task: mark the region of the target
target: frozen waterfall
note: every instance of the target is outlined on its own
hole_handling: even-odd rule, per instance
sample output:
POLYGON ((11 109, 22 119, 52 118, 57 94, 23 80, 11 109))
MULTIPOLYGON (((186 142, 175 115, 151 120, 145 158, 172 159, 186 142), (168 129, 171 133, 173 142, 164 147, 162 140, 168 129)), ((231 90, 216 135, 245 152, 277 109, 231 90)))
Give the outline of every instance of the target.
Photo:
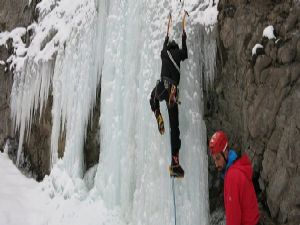
MULTIPOLYGON (((51 148, 54 170, 49 179, 58 186, 57 170, 63 170, 69 177, 74 186, 81 184, 84 173, 83 149, 88 121, 95 104, 101 104, 100 129, 100 157, 92 191, 83 195, 87 198, 101 198, 108 209, 118 209, 125 223, 131 225, 174 225, 174 218, 171 182, 168 171, 171 156, 169 132, 161 136, 157 130, 156 121, 149 104, 150 93, 160 76, 161 59, 160 54, 166 32, 167 16, 171 10, 173 18, 171 37, 181 44, 182 17, 184 8, 191 15, 187 20, 187 42, 189 58, 181 64, 180 98, 182 103, 179 107, 179 118, 182 146, 180 152, 180 160, 186 174, 184 179, 175 180, 175 186, 177 210, 177 224, 182 225, 209 224, 207 155, 206 148, 206 128, 203 119, 203 86, 209 84, 213 81, 215 65, 216 43, 210 31, 216 21, 217 11, 211 0, 192 0, 182 3, 178 0, 92 0, 62 0, 57 4, 51 5, 54 1, 44 0, 38 5, 41 11, 39 22, 31 28, 35 31, 35 35, 24 59, 15 59, 17 65, 22 65, 16 72, 11 100, 12 114, 16 129, 20 131, 20 143, 18 155, 20 155, 23 140, 29 133, 33 116, 41 115, 49 94, 53 95, 51 148), (64 158, 59 161, 57 152, 59 136, 64 132, 66 136, 64 158), (96 91, 101 84, 101 102, 96 102, 96 91)), ((161 101, 161 109, 167 131, 169 126, 167 109, 165 103, 161 101)), ((70 192, 64 191, 67 187, 61 185, 62 193, 70 192)))

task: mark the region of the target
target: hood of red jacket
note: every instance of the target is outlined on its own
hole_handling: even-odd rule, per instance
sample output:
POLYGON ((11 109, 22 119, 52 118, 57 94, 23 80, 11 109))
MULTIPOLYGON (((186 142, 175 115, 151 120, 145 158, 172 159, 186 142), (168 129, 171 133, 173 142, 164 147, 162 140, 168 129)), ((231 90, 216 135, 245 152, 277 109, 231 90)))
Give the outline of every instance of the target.
POLYGON ((243 155, 237 160, 235 162, 231 167, 233 168, 233 167, 238 169, 244 173, 249 180, 252 180, 253 172, 251 162, 249 158, 245 153, 244 155, 243 155))

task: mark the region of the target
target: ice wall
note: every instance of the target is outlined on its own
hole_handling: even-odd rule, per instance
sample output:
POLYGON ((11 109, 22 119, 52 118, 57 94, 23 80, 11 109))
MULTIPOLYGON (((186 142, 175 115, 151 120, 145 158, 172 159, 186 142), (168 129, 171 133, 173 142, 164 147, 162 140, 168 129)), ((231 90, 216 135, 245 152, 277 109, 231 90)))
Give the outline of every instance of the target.
MULTIPOLYGON (((108 208, 119 210, 127 223, 131 225, 148 225, 173 224, 174 220, 171 181, 168 171, 170 160, 170 137, 168 131, 163 137, 158 133, 155 119, 149 105, 150 92, 160 77, 160 53, 166 32, 168 13, 172 12, 173 20, 170 36, 181 44, 181 35, 183 10, 187 10, 191 16, 187 20, 187 40, 189 59, 182 63, 181 72, 179 117, 182 145, 180 152, 180 161, 186 173, 185 178, 175 181, 175 188, 177 204, 177 224, 208 224, 208 190, 206 142, 206 130, 203 118, 203 86, 212 82, 214 73, 216 45, 213 35, 207 33, 216 21, 217 11, 211 0, 200 0, 181 1, 175 0, 97 0, 93 1, 85 0, 43 0, 39 5, 40 15, 39 22, 29 27, 35 34, 30 46, 24 50, 27 54, 11 59, 16 67, 13 90, 11 99, 12 113, 16 129, 20 131, 19 155, 23 140, 29 132, 33 116, 41 115, 49 94, 53 95, 51 148, 53 171, 45 182, 52 194, 56 192, 62 193, 66 199, 75 193, 80 198, 87 196, 87 191, 83 186, 82 178, 85 171, 83 163, 83 148, 87 124, 94 104, 101 104, 100 131, 101 145, 99 163, 93 189, 90 196, 101 198, 108 208), (66 138, 64 158, 58 161, 57 152, 58 138, 65 130, 66 138), (95 103, 97 88, 101 84, 101 102, 95 103)), ((167 132, 169 125, 165 103, 160 104, 167 132)))
MULTIPOLYGON (((184 6, 178 1, 125 1, 111 0, 109 3, 106 30, 106 42, 101 87, 101 148, 100 159, 95 184, 97 189, 108 206, 112 208, 119 206, 129 224, 174 224, 173 203, 171 188, 171 180, 168 173, 168 168, 170 161, 170 144, 168 131, 163 137, 158 133, 155 119, 149 105, 150 92, 160 77, 160 53, 166 32, 168 14, 172 10, 173 20, 171 36, 181 43, 181 21, 184 9, 190 10, 187 26, 189 58, 182 64, 180 89, 182 103, 179 108, 182 145, 180 156, 181 163, 186 172, 185 179, 175 181, 177 202, 177 224, 208 224, 208 201, 206 137, 206 130, 203 118, 203 110, 202 93, 203 81, 209 83, 214 72, 215 54, 215 41, 213 37, 206 34, 205 23, 205 18, 201 19, 204 13, 200 11, 212 6, 210 2, 186 1, 184 6)), ((161 103, 162 114, 165 119, 166 130, 168 130, 168 116, 165 104, 161 103)))
POLYGON ((75 36, 73 40, 69 42, 65 50, 62 54, 58 53, 53 79, 53 106, 52 110, 53 124, 51 141, 52 151, 52 161, 54 164, 57 160, 57 149, 59 134, 65 130, 66 134, 66 139, 64 155, 64 161, 65 167, 71 176, 78 177, 82 177, 85 170, 84 165, 83 150, 87 126, 91 110, 95 103, 97 86, 100 79, 100 72, 97 71, 97 67, 94 49, 96 38, 96 30, 95 21, 84 29, 86 30, 75 36))

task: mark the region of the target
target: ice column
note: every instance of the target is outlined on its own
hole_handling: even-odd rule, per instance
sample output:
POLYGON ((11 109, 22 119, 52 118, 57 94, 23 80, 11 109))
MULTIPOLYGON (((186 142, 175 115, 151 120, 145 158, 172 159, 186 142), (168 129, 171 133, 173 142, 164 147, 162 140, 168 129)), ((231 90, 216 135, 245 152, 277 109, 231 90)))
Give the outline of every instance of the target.
MULTIPOLYGON (((128 223, 133 225, 173 224, 174 220, 171 187, 171 182, 168 172, 168 168, 170 161, 170 139, 168 131, 163 137, 158 133, 155 119, 149 105, 150 92, 160 77, 160 54, 166 30, 167 18, 170 8, 173 12, 173 23, 171 36, 181 44, 181 31, 182 5, 177 1, 155 1, 111 0, 107 9, 106 40, 101 85, 101 146, 100 159, 95 183, 95 187, 110 208, 119 207, 128 223)), ((203 118, 203 76, 207 73, 213 74, 214 66, 206 64, 207 56, 211 55, 210 62, 214 63, 214 54, 208 52, 215 50, 214 42, 210 42, 200 20, 188 24, 187 31, 188 37, 189 59, 181 65, 181 98, 182 104, 179 108, 182 145, 180 156, 181 163, 187 173, 184 179, 175 181, 177 201, 177 218, 178 224, 208 224, 208 199, 206 137, 206 130, 203 118), (209 43, 212 47, 206 48, 209 43)), ((201 8, 202 1, 186 1, 185 7, 196 10, 201 8)), ((167 132, 169 126, 166 106, 162 101, 161 108, 167 132)))

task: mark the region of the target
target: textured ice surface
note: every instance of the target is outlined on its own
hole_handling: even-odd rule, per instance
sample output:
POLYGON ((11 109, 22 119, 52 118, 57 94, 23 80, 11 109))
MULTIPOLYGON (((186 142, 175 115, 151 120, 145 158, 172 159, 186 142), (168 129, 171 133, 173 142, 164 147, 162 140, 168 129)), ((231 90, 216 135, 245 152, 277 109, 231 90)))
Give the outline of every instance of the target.
MULTIPOLYGON (((189 12, 186 29, 189 59, 182 63, 181 70, 179 118, 182 144, 180 152, 180 161, 186 173, 185 178, 175 181, 175 186, 177 205, 177 224, 208 224, 208 190, 206 140, 206 128, 203 119, 203 87, 212 83, 214 77, 216 45, 212 31, 217 15, 216 5, 212 6, 212 1, 192 0, 181 3, 177 0, 140 0, 101 0, 97 1, 79 0, 43 0, 38 6, 40 13, 39 22, 29 27, 35 33, 30 46, 13 59, 16 66, 13 90, 11 99, 12 113, 16 129, 20 131, 20 139, 19 154, 22 149, 22 142, 29 132, 33 116, 41 115, 49 94, 53 96, 51 146, 53 171, 44 181, 45 189, 53 197, 60 195, 67 199, 75 198, 81 200, 99 198, 108 209, 117 210, 124 222, 133 225, 174 224, 171 182, 168 172, 170 160, 170 139, 168 131, 163 137, 158 133, 155 119, 149 105, 150 92, 160 77, 160 53, 166 33, 168 13, 172 11, 173 21, 170 31, 170 37, 181 43, 182 17, 185 9, 189 12), (100 131, 100 157, 94 183, 88 178, 84 179, 83 148, 87 126, 94 104, 101 104, 100 131), (66 140, 64 158, 59 161, 57 155, 58 138, 65 130, 66 140), (96 89, 101 83, 101 102, 96 102, 96 89)), ((161 102, 161 110, 168 130, 168 116, 165 104, 161 102)))

